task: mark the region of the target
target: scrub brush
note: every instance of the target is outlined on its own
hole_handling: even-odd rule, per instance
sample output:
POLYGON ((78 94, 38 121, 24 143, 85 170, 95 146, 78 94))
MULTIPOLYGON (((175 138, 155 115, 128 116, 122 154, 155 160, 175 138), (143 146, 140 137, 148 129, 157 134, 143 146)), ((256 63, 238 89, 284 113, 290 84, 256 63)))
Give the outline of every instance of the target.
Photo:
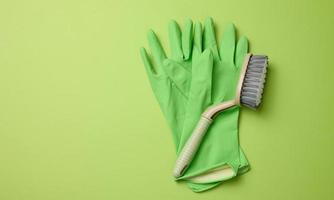
POLYGON ((236 94, 236 98, 232 100, 223 102, 217 105, 208 108, 202 115, 196 127, 186 143, 183 148, 177 159, 173 174, 174 178, 178 178, 183 175, 187 168, 190 164, 200 145, 202 140, 214 118, 219 113, 227 109, 235 106, 239 106, 243 105, 252 109, 257 109, 261 102, 264 85, 267 71, 268 61, 268 57, 264 55, 257 55, 247 54, 244 61, 240 75, 239 81, 237 87, 236 94))

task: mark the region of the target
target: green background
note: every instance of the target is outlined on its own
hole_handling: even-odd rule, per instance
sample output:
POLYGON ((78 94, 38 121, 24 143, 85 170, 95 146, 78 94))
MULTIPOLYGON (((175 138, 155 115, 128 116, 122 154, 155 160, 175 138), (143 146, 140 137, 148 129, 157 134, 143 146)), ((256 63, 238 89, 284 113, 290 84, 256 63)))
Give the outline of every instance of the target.
POLYGON ((334 1, 288 0, 275 1, 245 0, 222 1, 208 0, 204 1, 176 0, 162 1, 146 0, 138 1, 110 0, 70 1, 66 0, 52 1, 35 0, 27 1, 10 0, 0 2, 0 200, 53 200, 167 199, 181 200, 196 199, 333 199, 334 172, 332 168, 334 164, 333 92, 334 78, 333 52, 334 42, 334 1), (208 192, 197 194, 189 190, 185 184, 173 182, 171 174, 175 158, 171 135, 152 93, 139 54, 139 47, 147 46, 146 33, 149 28, 156 30, 163 43, 167 45, 167 25, 170 18, 182 23, 188 17, 201 22, 208 16, 213 16, 219 36, 227 22, 234 22, 240 34, 248 35, 251 45, 251 51, 255 53, 267 53, 270 57, 270 70, 262 109, 257 112, 243 108, 240 123, 240 140, 253 169, 249 172, 208 192))

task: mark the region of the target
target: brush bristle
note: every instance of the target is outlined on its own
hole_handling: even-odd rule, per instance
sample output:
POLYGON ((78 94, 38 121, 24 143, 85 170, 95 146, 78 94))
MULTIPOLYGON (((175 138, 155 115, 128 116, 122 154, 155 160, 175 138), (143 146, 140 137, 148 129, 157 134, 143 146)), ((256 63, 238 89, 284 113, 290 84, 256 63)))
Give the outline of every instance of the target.
POLYGON ((268 57, 264 55, 252 55, 249 61, 243 83, 241 91, 241 104, 250 108, 255 109, 259 106, 261 102, 264 85, 267 71, 268 61, 268 57))

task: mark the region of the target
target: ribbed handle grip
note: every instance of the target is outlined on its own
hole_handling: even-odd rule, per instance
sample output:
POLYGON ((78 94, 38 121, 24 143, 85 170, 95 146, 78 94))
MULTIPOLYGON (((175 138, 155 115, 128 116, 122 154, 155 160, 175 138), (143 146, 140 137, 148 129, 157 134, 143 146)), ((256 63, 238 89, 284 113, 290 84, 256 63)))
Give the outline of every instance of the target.
POLYGON ((210 125, 212 121, 211 119, 208 119, 202 116, 199 121, 196 127, 188 140, 184 146, 176 162, 175 169, 174 167, 173 176, 176 178, 181 177, 189 165, 198 149, 204 136, 210 125))

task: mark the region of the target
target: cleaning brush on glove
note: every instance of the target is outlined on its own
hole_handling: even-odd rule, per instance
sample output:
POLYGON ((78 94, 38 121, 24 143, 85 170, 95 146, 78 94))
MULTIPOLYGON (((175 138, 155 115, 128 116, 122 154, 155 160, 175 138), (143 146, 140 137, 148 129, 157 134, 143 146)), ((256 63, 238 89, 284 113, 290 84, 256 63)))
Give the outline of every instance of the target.
POLYGON ((237 87, 235 99, 223 102, 216 105, 208 108, 202 115, 196 127, 184 146, 182 150, 177 159, 173 174, 175 178, 182 176, 190 164, 200 145, 202 140, 206 133, 215 116, 216 116, 221 112, 229 108, 242 105, 253 109, 257 109, 261 102, 264 85, 267 71, 268 61, 268 57, 264 55, 257 55, 247 54, 245 58, 237 87))

